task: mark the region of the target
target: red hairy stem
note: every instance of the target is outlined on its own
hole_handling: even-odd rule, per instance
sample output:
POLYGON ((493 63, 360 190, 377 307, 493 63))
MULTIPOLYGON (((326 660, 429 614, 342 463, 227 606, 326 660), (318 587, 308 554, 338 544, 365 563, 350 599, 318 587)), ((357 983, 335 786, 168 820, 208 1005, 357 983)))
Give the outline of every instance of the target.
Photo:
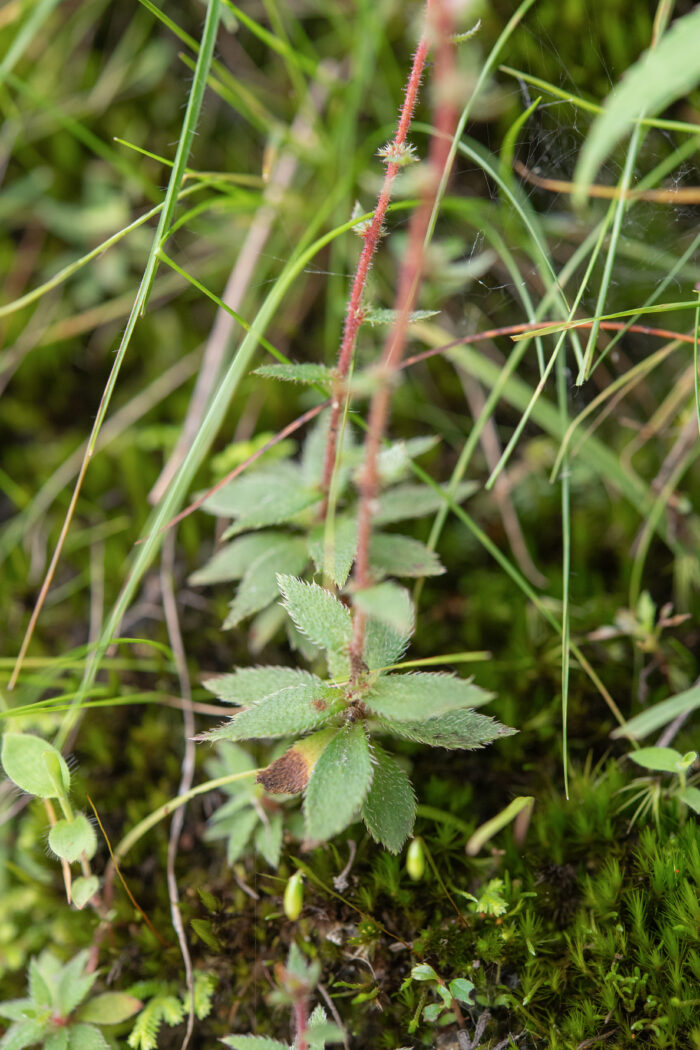
MULTIPOLYGON (((372 219, 363 234, 364 244, 357 267, 345 315, 343 334, 337 364, 339 376, 332 400, 329 429, 325 453, 322 480, 322 489, 326 497, 321 510, 321 518, 325 517, 327 506, 327 495, 335 463, 340 417, 342 406, 342 384, 347 375, 353 358, 358 332, 363 320, 362 298, 375 251, 382 235, 384 218, 390 201, 394 180, 401 166, 398 162, 388 162, 383 184, 372 219)), ((406 142, 406 138, 417 99, 421 79, 427 56, 429 45, 427 35, 423 34, 415 53, 412 68, 407 82, 405 95, 395 136, 388 151, 389 155, 399 155, 406 142)))
MULTIPOLYGON (((451 40, 452 25, 447 3, 443 0, 428 0, 428 29, 435 41, 434 110, 435 133, 431 141, 425 184, 421 202, 412 216, 409 228, 408 247, 400 272, 396 306, 396 318, 385 344, 380 364, 379 385, 371 401, 362 472, 359 484, 358 535, 354 582, 356 589, 366 588, 372 582, 369 564, 369 545, 372 527, 372 520, 379 489, 377 461, 388 419, 393 384, 405 351, 410 315, 419 289, 425 254, 425 242, 433 206, 449 158, 451 142, 457 119, 457 109, 455 99, 456 69, 454 45, 451 40)), ((351 672, 355 678, 361 673, 366 619, 361 610, 355 609, 351 653, 351 672)))
POLYGON ((294 1008, 296 1035, 296 1044, 297 1050, 308 1050, 308 1043, 306 1039, 308 1016, 307 1003, 305 998, 299 998, 295 1000, 294 1008))

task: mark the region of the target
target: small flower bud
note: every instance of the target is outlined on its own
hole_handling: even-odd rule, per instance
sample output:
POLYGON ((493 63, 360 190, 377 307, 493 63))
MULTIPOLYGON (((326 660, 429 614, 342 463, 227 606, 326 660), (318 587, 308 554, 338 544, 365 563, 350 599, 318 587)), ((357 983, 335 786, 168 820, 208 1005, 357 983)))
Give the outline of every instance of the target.
POLYGON ((425 857, 422 840, 419 836, 412 839, 409 845, 406 856, 406 869, 410 877, 414 881, 420 881, 424 875, 425 867, 425 857))
POLYGON ((297 870, 288 880, 285 888, 283 900, 283 907, 286 917, 291 921, 296 921, 301 913, 303 905, 303 871, 297 870))

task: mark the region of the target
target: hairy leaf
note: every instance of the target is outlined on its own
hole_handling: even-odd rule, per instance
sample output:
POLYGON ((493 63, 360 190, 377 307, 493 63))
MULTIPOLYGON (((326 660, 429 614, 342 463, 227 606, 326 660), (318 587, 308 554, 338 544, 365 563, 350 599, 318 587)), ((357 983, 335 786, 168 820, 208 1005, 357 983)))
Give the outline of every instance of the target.
POLYGON ((342 831, 353 819, 362 805, 371 786, 373 771, 368 742, 363 725, 359 722, 347 725, 340 730, 323 752, 315 765, 307 788, 304 806, 307 833, 310 838, 325 840, 342 831))
POLYGON ((133 1016, 143 1005, 139 999, 122 992, 107 992, 96 996, 78 1010, 77 1015, 78 1020, 103 1025, 118 1024, 133 1016))
MULTIPOLYGON (((363 318, 363 322, 371 326, 384 325, 394 325, 399 311, 389 308, 370 308, 365 311, 363 318)), ((428 310, 414 310, 409 315, 409 324, 428 319, 439 314, 440 311, 428 310)))
POLYGON ((248 740, 258 738, 276 738, 305 732, 319 727, 335 714, 339 713, 345 705, 344 697, 338 691, 322 684, 310 684, 290 687, 263 699, 235 715, 227 725, 217 728, 207 735, 208 739, 248 740))
POLYGON ((454 710, 479 706, 491 700, 494 696, 469 681, 447 674, 446 673, 419 673, 395 674, 380 677, 363 701, 369 708, 383 719, 395 719, 406 722, 427 720, 454 710))
POLYGON ((318 572, 328 572, 334 583, 342 588, 347 580, 355 556, 357 543, 357 523, 355 517, 339 517, 335 519, 334 527, 328 534, 328 549, 326 549, 326 530, 324 525, 318 525, 311 532, 309 538, 309 553, 318 572))
POLYGON ((253 561, 249 566, 239 586, 223 626, 229 628, 236 626, 242 619, 257 612, 266 607, 278 597, 277 574, 283 572, 296 575, 302 572, 307 562, 306 542, 302 539, 283 536, 272 546, 253 561))
POLYGON ((51 828, 49 834, 49 845, 52 851, 59 857, 71 863, 78 860, 84 852, 89 859, 93 857, 97 848, 97 839, 95 831, 92 825, 84 814, 78 812, 72 820, 63 819, 56 822, 51 828))
POLYGON ((254 374, 269 378, 315 386, 320 386, 326 391, 331 391, 337 372, 322 365, 313 363, 279 363, 260 366, 254 370, 254 374))
POLYGON ((443 715, 423 721, 389 721, 381 723, 383 730, 401 738, 424 744, 452 749, 476 749, 484 746, 497 738, 514 734, 516 730, 503 725, 490 717, 479 714, 470 709, 449 712, 443 715))
POLYGON ((368 616, 378 621, 385 623, 399 635, 409 635, 413 633, 414 619, 414 611, 410 595, 406 589, 392 582, 383 582, 371 587, 356 591, 353 597, 354 604, 368 616))
POLYGON ((412 632, 406 633, 400 633, 385 623, 372 619, 368 619, 366 626, 363 656, 365 662, 370 670, 376 670, 393 665, 398 662, 406 651, 412 632))
POLYGON ((413 830, 416 814, 416 802, 411 782, 406 774, 391 757, 376 745, 373 749, 374 772, 371 786, 362 808, 362 817, 372 837, 389 851, 398 853, 413 830))
POLYGON ((284 532, 269 530, 240 537, 216 551, 210 560, 200 569, 188 576, 188 583, 195 586, 227 582, 242 578, 255 560, 287 536, 284 532))
POLYGON ((255 850, 264 858, 271 868, 276 869, 279 863, 283 839, 283 815, 280 811, 269 815, 264 823, 260 823, 255 833, 255 850))
POLYGON ((321 684, 322 680, 309 672, 299 669, 281 666, 266 666, 240 668, 231 673, 208 679, 201 684, 223 701, 235 703, 242 706, 261 700, 281 690, 294 686, 316 684, 321 684))
MULTIPOLYGON (((379 497, 377 511, 373 519, 376 526, 421 517, 436 512, 446 501, 440 492, 448 493, 446 487, 437 492, 426 485, 414 484, 405 484, 388 490, 379 497)), ((454 496, 454 502, 460 503, 477 490, 478 486, 472 482, 463 482, 458 486, 454 496)))
POLYGON ((314 583, 306 583, 292 576, 279 575, 278 584, 284 600, 284 604, 296 626, 314 643, 324 649, 338 653, 343 653, 349 645, 352 637, 352 621, 350 611, 329 592, 314 583))
POLYGON ((397 534, 388 534, 376 533, 371 538, 369 550, 370 566, 374 576, 385 575, 419 577, 435 576, 444 573, 445 569, 437 555, 424 544, 412 538, 397 534))

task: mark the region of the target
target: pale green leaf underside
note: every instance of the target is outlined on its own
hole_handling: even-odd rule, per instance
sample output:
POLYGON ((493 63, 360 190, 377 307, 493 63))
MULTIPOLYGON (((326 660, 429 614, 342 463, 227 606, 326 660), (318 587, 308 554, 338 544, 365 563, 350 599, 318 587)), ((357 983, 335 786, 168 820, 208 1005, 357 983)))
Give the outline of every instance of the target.
POLYGON ((348 577, 355 556, 357 541, 357 523, 355 517, 337 517, 333 528, 327 532, 324 525, 316 526, 311 532, 309 538, 309 553, 317 570, 329 574, 335 584, 339 587, 343 587, 348 577))
POLYGON ((304 811, 308 836, 313 839, 326 840, 343 830, 353 819, 364 802, 371 785, 373 770, 367 738, 362 723, 355 723, 346 726, 337 734, 323 752, 315 765, 308 785, 304 802, 304 811))
POLYGON ((696 8, 674 22, 655 47, 645 52, 633 66, 626 70, 623 79, 614 89, 604 104, 603 113, 596 118, 584 142, 575 173, 579 197, 584 197, 588 187, 594 180, 600 166, 620 138, 628 132, 640 116, 654 116, 695 88, 700 80, 700 8, 696 8))
POLYGON ((479 714, 470 709, 454 711, 425 721, 408 721, 392 720, 381 723, 383 730, 401 738, 424 744, 452 749, 464 749, 468 750, 480 748, 500 737, 513 735, 516 731, 487 716, 479 714))
POLYGON ((377 462, 377 469, 382 483, 387 486, 394 484, 407 474, 412 460, 424 454, 435 446, 440 440, 435 436, 423 436, 410 439, 395 441, 380 451, 377 462))
POLYGON ((237 590, 235 597, 230 606, 230 611, 223 624, 224 628, 233 628, 243 619, 265 608, 278 597, 277 575, 281 572, 297 575, 303 571, 308 558, 305 540, 299 538, 283 537, 250 564, 237 590))
POLYGON ((235 580, 242 578, 255 560, 286 537, 285 533, 271 530, 240 537, 219 549, 201 569, 197 570, 189 576, 188 583, 194 586, 206 585, 235 580))
MULTIPOLYGON (((362 322, 372 326, 387 325, 391 325, 395 324, 397 317, 397 311, 391 308, 370 308, 365 311, 362 322)), ((415 323, 438 315, 440 311, 428 310, 412 310, 408 317, 409 323, 415 323)))
POLYGON ((392 582, 386 581, 365 589, 356 591, 353 597, 354 605, 368 616, 386 624, 399 635, 409 635, 413 632, 414 616, 413 606, 408 590, 392 582))
POLYGON ((362 817, 370 833, 374 839, 391 852, 398 853, 413 830, 416 814, 416 801, 411 783, 405 772, 380 748, 375 746, 373 750, 374 772, 371 786, 362 808, 362 817))
POLYGON ((316 584, 304 582, 290 575, 279 575, 278 580, 279 588, 284 600, 284 604, 297 628, 319 647, 332 652, 342 653, 348 648, 352 637, 352 621, 350 611, 329 592, 316 584))
POLYGON ((255 833, 254 842, 256 852, 262 856, 271 868, 276 869, 279 863, 283 840, 283 815, 280 811, 269 815, 265 822, 261 822, 255 833))
MULTIPOLYGON (((427 486, 416 484, 404 484, 389 490, 379 497, 377 511, 373 518, 374 525, 381 525, 425 516, 436 512, 445 502, 447 488, 442 488, 439 492, 427 486)), ((464 482, 459 485, 453 498, 455 503, 460 503, 477 490, 478 486, 472 482, 464 482)))
POLYGON ((88 858, 94 857, 97 847, 97 839, 95 831, 92 825, 84 814, 78 812, 72 820, 63 819, 56 822, 51 828, 49 834, 49 845, 52 851, 59 857, 71 863, 77 861, 84 852, 88 858))
POLYGON ((406 721, 425 721, 455 710, 479 706, 493 699, 494 694, 487 692, 471 682, 447 674, 415 673, 387 675, 379 678, 364 701, 371 710, 383 719, 406 721))
POLYGON ((232 721, 208 734, 209 739, 247 740, 257 738, 276 738, 304 732, 321 726, 333 715, 341 711, 344 705, 344 699, 338 691, 327 686, 311 684, 291 687, 274 694, 233 716, 232 721))
POLYGON ((338 373, 322 365, 313 363, 294 364, 290 363, 279 363, 277 364, 264 365, 254 370, 254 374, 273 379, 323 387, 325 391, 330 391, 338 373))
POLYGON ((418 577, 435 576, 444 573, 445 569, 437 555, 424 544, 412 538, 397 534, 388 534, 376 533, 371 538, 369 550, 370 565, 374 577, 384 575, 418 577))

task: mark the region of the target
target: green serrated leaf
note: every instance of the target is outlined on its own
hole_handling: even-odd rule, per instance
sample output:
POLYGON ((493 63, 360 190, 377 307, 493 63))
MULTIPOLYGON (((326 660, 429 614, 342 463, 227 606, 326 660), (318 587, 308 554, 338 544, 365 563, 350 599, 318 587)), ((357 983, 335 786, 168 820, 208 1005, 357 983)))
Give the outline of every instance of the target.
POLYGON ((450 749, 478 749, 500 737, 512 735, 517 731, 498 722, 494 719, 468 709, 449 712, 441 716, 423 721, 404 721, 394 720, 381 723, 383 730, 401 738, 428 745, 450 749))
POLYGON ((190 923, 192 928, 199 938, 211 949, 217 953, 221 951, 223 946, 213 931, 213 925, 211 920, 205 919, 193 918, 190 923))
POLYGON ((71 894, 72 902, 78 910, 82 910, 85 906, 99 890, 99 877, 92 875, 74 879, 71 886, 71 894))
POLYGON ((294 364, 290 363, 280 363, 276 364, 264 365, 254 370, 254 374, 273 379, 321 387, 326 391, 330 391, 338 375, 336 371, 319 364, 311 363, 294 364))
POLYGON ((278 597, 277 576, 281 571, 295 576, 303 571, 307 561, 306 542, 302 539, 283 536, 250 563, 242 579, 223 625, 225 629, 232 628, 245 618, 267 607, 278 597))
POLYGON ((108 992, 96 996, 78 1010, 76 1016, 79 1021, 89 1022, 100 1025, 112 1025, 121 1023, 131 1017, 139 1011, 143 1004, 139 999, 122 992, 108 992))
POLYGON ((57 1001, 60 1006, 60 1012, 64 1016, 72 1013, 88 994, 97 977, 96 973, 84 973, 89 957, 89 952, 85 950, 80 952, 61 968, 57 989, 57 1001))
POLYGON ((374 771, 371 787, 362 808, 362 817, 372 837, 390 852, 398 853, 413 830, 416 814, 416 800, 410 780, 397 763, 380 748, 376 744, 373 749, 374 771))
POLYGON ((369 619, 366 625, 363 658, 368 668, 373 671, 396 664, 404 654, 410 641, 411 633, 405 634, 398 632, 388 625, 373 619, 369 619))
MULTIPOLYGON (((249 806, 236 815, 220 825, 223 836, 217 833, 216 837, 227 837, 226 850, 227 861, 231 866, 239 859, 244 852, 259 821, 259 817, 255 809, 249 806)), ((215 837, 213 833, 208 830, 204 837, 211 839, 215 837)))
POLYGON ((431 720, 450 711, 479 706, 491 700, 494 696, 469 681, 447 674, 437 673, 411 672, 407 674, 393 674, 380 677, 365 698, 366 705, 381 718, 406 722, 431 720))
POLYGON ((217 550, 207 563, 188 577, 188 583, 193 586, 200 586, 241 579, 255 560, 285 537, 285 533, 279 531, 269 530, 239 537, 217 550))
POLYGON ((285 606, 296 626, 315 644, 326 650, 341 654, 345 652, 350 644, 352 636, 352 618, 349 610, 329 592, 316 584, 304 582, 292 576, 280 575, 278 579, 278 585, 283 597, 285 606))
POLYGON ((577 186, 576 195, 579 201, 584 198, 600 166, 620 138, 627 133, 641 116, 650 117, 660 112, 695 88, 700 80, 700 50, 697 45, 700 35, 700 9, 696 8, 675 21, 654 47, 646 51, 636 63, 626 70, 624 76, 605 102, 602 114, 596 118, 583 144, 575 174, 577 186))
POLYGON ((99 1029, 90 1024, 82 1024, 71 1025, 69 1032, 69 1050, 109 1050, 109 1046, 99 1029))
POLYGON ((355 723, 344 726, 325 749, 314 766, 304 800, 304 811, 308 836, 313 839, 326 840, 338 833, 350 824, 362 805, 371 786, 373 770, 367 738, 362 723, 355 723))
POLYGON ((326 1043, 336 1043, 345 1041, 345 1034, 339 1026, 329 1022, 323 1022, 313 1026, 309 1025, 306 1035, 309 1046, 309 1050, 324 1050, 326 1043))
POLYGON ((34 735, 14 732, 4 732, 2 744, 2 764, 6 774, 21 790, 41 798, 59 798, 60 790, 46 767, 45 756, 52 756, 58 765, 64 793, 68 793, 70 786, 70 772, 62 755, 48 742, 34 735))
MULTIPOLYGON (((437 492, 426 485, 412 484, 404 484, 386 491, 379 497, 377 510, 373 518, 374 525, 382 525, 425 516, 436 512, 445 501, 440 492, 448 493, 446 486, 437 492)), ((455 503, 460 503, 477 490, 479 486, 472 482, 463 482, 457 488, 453 498, 455 503)))
POLYGON ((61 819, 49 831, 49 846, 58 857, 71 863, 78 860, 84 852, 90 860, 94 855, 97 848, 97 837, 94 829, 85 814, 79 813, 71 820, 61 819))
POLYGON ((234 525, 226 530, 223 538, 228 538, 249 529, 258 529, 292 520, 304 510, 320 500, 319 490, 306 485, 296 464, 286 461, 284 465, 278 464, 240 476, 209 497, 202 506, 205 510, 215 515, 237 519, 234 525))
POLYGON ((371 618, 386 624, 399 635, 405 636, 412 634, 414 625, 414 611, 410 595, 406 589, 392 582, 387 581, 364 589, 356 591, 353 596, 353 604, 371 618))
POLYGON ((0 1050, 23 1050, 27 1047, 41 1043, 46 1033, 46 1026, 45 1022, 30 1019, 12 1023, 0 1041, 0 1050))
POLYGON ((333 529, 327 531, 324 525, 317 525, 309 535, 309 554, 313 561, 317 571, 327 573, 336 585, 342 588, 347 580, 355 555, 357 543, 357 523, 355 517, 337 517, 333 529))
POLYGON ((37 960, 33 957, 30 961, 28 971, 29 987, 29 991, 32 1002, 38 1007, 49 1008, 54 1007, 53 998, 51 992, 51 983, 43 972, 37 960))
MULTIPOLYGON (((327 443, 329 415, 326 411, 321 417, 317 425, 313 427, 304 443, 301 460, 301 473, 305 483, 310 487, 317 486, 322 475, 327 443)), ((337 477, 338 491, 342 493, 350 477, 350 464, 355 446, 355 439, 352 427, 347 422, 343 428, 337 451, 337 477)))
POLYGON ((259 738, 276 738, 303 733, 321 726, 333 716, 343 710, 345 703, 343 695, 326 685, 320 679, 315 683, 288 688, 270 696, 235 715, 229 723, 206 734, 208 739, 249 740, 259 738))
POLYGON ((283 666, 241 667, 233 672, 205 680, 202 685, 223 701, 235 703, 241 706, 256 702, 282 690, 294 686, 316 684, 322 681, 308 671, 283 666))
POLYGON ((628 757, 638 765, 649 770, 676 773, 682 768, 683 756, 673 748, 661 747, 647 747, 630 753, 628 757))
POLYGON ((437 555, 424 544, 409 537, 396 534, 375 533, 370 540, 369 552, 370 566, 373 576, 378 577, 384 575, 418 577, 436 576, 444 573, 445 569, 437 555))

